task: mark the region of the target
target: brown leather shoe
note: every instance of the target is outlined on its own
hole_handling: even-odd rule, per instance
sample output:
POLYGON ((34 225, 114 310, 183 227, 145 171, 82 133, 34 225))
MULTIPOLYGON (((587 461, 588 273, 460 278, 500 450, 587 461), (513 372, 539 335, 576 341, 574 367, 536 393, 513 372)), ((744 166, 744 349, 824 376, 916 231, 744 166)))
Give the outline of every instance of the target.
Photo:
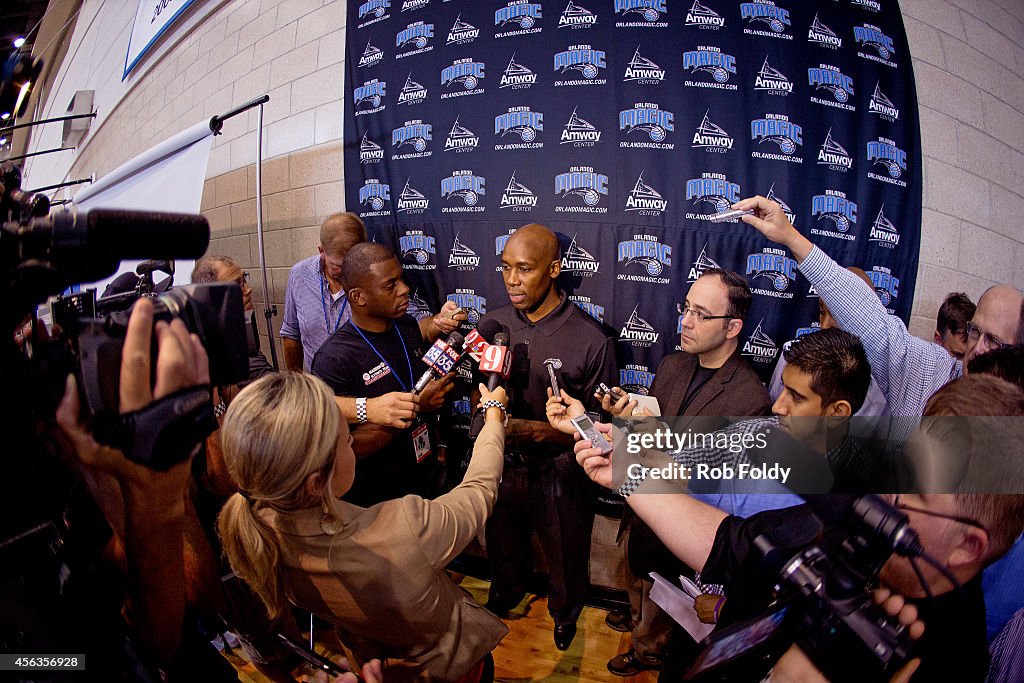
POLYGON ((605 620, 606 625, 611 629, 618 632, 629 632, 633 630, 634 624, 629 613, 617 610, 609 612, 605 620))

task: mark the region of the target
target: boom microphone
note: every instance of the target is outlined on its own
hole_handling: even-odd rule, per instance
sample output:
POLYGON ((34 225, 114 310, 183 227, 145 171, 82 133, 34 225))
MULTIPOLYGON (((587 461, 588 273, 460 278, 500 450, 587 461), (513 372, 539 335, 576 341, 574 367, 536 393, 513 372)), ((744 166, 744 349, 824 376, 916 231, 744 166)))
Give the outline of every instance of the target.
POLYGON ((441 377, 452 371, 461 358, 465 339, 459 332, 452 332, 446 340, 438 338, 424 356, 422 360, 428 366, 428 370, 417 381, 412 390, 414 394, 420 394, 434 376, 441 377))

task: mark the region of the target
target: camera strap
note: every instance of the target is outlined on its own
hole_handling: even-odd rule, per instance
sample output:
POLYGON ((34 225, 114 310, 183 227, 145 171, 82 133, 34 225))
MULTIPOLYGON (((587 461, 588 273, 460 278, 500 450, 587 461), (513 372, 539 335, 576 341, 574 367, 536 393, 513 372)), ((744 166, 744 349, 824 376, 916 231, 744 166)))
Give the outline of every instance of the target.
POLYGON ((139 410, 123 414, 99 413, 93 418, 93 435, 97 442, 120 449, 129 459, 158 471, 164 471, 188 458, 203 445, 207 436, 218 428, 211 400, 210 387, 205 384, 179 390, 153 402, 139 410))

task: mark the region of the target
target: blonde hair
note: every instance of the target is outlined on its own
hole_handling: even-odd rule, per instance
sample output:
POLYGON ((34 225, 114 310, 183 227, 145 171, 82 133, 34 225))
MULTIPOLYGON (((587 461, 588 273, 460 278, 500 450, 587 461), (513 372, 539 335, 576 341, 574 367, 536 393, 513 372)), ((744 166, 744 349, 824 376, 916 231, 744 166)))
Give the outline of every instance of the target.
POLYGON ((287 372, 267 375, 244 388, 230 405, 220 432, 224 460, 229 473, 239 487, 239 492, 231 496, 218 517, 218 531, 232 570, 259 595, 273 618, 280 616, 286 607, 286 596, 278 566, 280 554, 277 535, 258 515, 259 508, 269 508, 287 512, 321 505, 330 514, 337 514, 337 504, 329 485, 334 465, 340 418, 332 391, 317 377, 301 373, 287 372), (305 483, 310 474, 320 474, 325 484, 318 500, 306 490, 305 483))

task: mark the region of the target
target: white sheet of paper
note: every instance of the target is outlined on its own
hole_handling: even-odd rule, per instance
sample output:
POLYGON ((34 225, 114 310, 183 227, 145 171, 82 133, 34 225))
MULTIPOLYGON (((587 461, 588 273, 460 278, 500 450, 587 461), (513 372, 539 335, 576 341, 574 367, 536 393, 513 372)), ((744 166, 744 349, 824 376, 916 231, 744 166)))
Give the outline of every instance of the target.
POLYGON ((704 624, 698 618, 694 608, 694 599, 668 581, 656 572, 651 572, 650 576, 654 582, 650 595, 651 599, 679 624, 698 642, 702 641, 714 628, 714 624, 704 624))

